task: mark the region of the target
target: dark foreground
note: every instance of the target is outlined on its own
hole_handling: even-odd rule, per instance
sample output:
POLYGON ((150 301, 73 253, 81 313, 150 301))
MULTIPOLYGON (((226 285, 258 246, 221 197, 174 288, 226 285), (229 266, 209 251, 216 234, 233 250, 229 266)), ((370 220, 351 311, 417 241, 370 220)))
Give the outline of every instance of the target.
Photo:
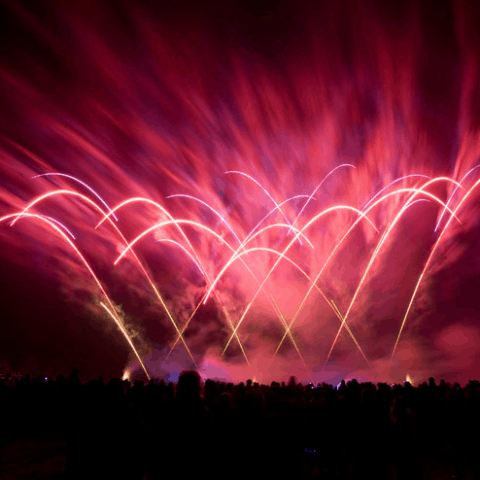
POLYGON ((105 383, 101 379, 82 384, 76 371, 67 378, 53 380, 22 378, 0 380, 1 436, 0 479, 179 479, 183 478, 340 479, 480 479, 479 463, 480 383, 471 381, 466 387, 442 382, 437 386, 433 380, 418 386, 359 383, 352 381, 335 390, 331 385, 304 386, 291 381, 288 385, 273 383, 268 386, 248 383, 237 385, 207 381, 204 386, 195 372, 183 373, 177 385, 156 382, 131 384, 118 379, 105 383))

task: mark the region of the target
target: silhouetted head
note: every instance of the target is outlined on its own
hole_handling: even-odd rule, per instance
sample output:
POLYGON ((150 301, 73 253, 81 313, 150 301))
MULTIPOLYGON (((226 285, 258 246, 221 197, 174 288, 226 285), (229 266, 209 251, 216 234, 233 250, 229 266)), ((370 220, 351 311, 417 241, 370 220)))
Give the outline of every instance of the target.
POLYGON ((197 400, 202 398, 203 388, 202 380, 198 372, 193 370, 189 370, 187 371, 182 371, 177 384, 176 397, 182 400, 197 400))
POLYGON ((227 392, 222 392, 220 396, 218 398, 216 402, 216 407, 217 411, 224 414, 230 412, 232 408, 233 400, 231 393, 227 392))
POLYGON ((394 398, 392 408, 392 413, 395 418, 402 418, 406 416, 409 412, 408 411, 406 399, 404 396, 399 396, 394 398))
POLYGON ((469 386, 466 390, 466 395, 467 405, 470 407, 475 407, 475 410, 478 410, 478 406, 480 403, 480 388, 477 386, 471 387, 469 386))
POLYGON ((360 400, 363 405, 369 405, 373 404, 375 400, 376 392, 373 388, 369 387, 364 387, 361 392, 361 396, 360 400))
POLYGON ((262 390, 259 388, 253 388, 246 394, 245 399, 245 409, 251 414, 255 415, 259 415, 263 412, 265 404, 265 399, 262 390))
POLYGON ((108 383, 106 387, 106 393, 110 396, 120 398, 123 396, 124 392, 124 388, 123 381, 119 378, 112 378, 108 383))

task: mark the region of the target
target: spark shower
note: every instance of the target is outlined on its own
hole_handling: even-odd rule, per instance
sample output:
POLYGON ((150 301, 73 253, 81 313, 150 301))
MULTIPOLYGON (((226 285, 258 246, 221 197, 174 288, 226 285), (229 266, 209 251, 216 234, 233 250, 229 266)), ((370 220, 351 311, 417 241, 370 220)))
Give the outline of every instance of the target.
POLYGON ((267 23, 260 22, 259 7, 239 5, 222 9, 158 7, 124 2, 113 8, 106 4, 28 9, 18 2, 3 8, 19 29, 4 34, 12 47, 1 54, 1 227, 4 297, 5 340, 0 344, 4 362, 22 367, 27 356, 45 368, 83 361, 100 373, 103 361, 128 374, 143 369, 146 375, 162 375, 183 368, 198 367, 205 375, 240 380, 248 377, 266 381, 296 375, 303 380, 335 381, 348 375, 381 380, 443 376, 464 381, 478 374, 477 289, 480 285, 478 256, 479 140, 477 110, 479 63, 475 8, 467 3, 445 5, 432 16, 429 5, 409 3, 392 12, 364 3, 348 2, 348 8, 280 5, 267 23), (47 303, 54 318, 41 314, 47 303))

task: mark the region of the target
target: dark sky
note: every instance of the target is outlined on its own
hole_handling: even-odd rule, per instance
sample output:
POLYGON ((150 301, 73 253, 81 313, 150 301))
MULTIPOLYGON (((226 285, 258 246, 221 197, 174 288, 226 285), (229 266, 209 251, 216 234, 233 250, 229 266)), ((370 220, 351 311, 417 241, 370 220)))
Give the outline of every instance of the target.
MULTIPOLYGON (((0 215, 19 213, 38 196, 64 188, 84 196, 58 193, 30 210, 44 218, 23 218, 11 227, 5 219, 0 226, 1 312, 0 363, 4 369, 64 372, 77 365, 86 377, 119 375, 138 366, 125 337, 99 304, 107 300, 76 251, 47 221, 58 220, 76 237, 71 239, 93 270, 150 370, 160 373, 191 365, 181 344, 173 357, 177 366, 167 367, 159 360, 175 341, 175 324, 183 326, 231 254, 221 238, 237 249, 235 234, 242 240, 277 203, 294 196, 311 194, 328 173, 346 163, 328 177, 302 212, 306 197, 290 200, 264 224, 294 222, 300 228, 324 209, 340 204, 362 209, 371 197, 400 177, 416 174, 387 188, 384 193, 400 188, 418 188, 430 178, 446 176, 459 182, 479 161, 480 8, 473 2, 292 2, 228 2, 198 6, 200 2, 3 2, 0 7, 0 215), (172 224, 154 230, 135 246, 143 272, 132 255, 113 265, 125 244, 110 223, 94 229, 105 207, 96 194, 111 207, 135 196, 157 202, 175 218, 199 222, 222 237, 192 225, 182 227, 189 242, 172 224), (199 259, 207 276, 203 276, 182 246, 199 259), (65 176, 31 177, 56 172, 72 176, 94 189, 65 176), (159 301, 149 279, 155 284, 173 320, 159 301), (247 173, 267 190, 245 176, 224 173, 231 170, 247 173), (197 197, 168 198, 175 193, 197 197)), ((363 282, 362 277, 379 240, 407 200, 407 192, 391 197, 370 211, 378 234, 367 223, 357 226, 323 272, 318 285, 346 318, 352 333, 341 332, 324 378, 333 380, 349 374, 378 379, 403 379, 408 372, 415 380, 434 375, 464 382, 479 375, 478 288, 480 284, 478 196, 475 189, 458 212, 462 225, 452 222, 442 235, 448 214, 433 231, 443 212, 436 200, 421 194, 393 228, 363 282), (439 236, 443 235, 412 304, 391 370, 387 363, 421 271, 439 236), (351 337, 357 338, 369 367, 351 337)), ((272 274, 237 332, 251 362, 249 368, 236 339, 222 361, 218 357, 258 287, 276 260, 275 252, 255 251, 244 257, 250 270, 237 260, 218 283, 215 296, 197 311, 184 335, 198 365, 229 372, 234 380, 246 375, 266 379, 321 371, 340 323, 333 307, 315 290, 308 298, 292 329, 297 348, 288 338, 273 361, 275 349, 284 332, 282 316, 290 323, 310 285, 302 272, 283 261, 272 274)), ((333 249, 357 217, 353 213, 335 212, 305 231, 315 248, 296 242, 289 255, 308 275, 315 277, 333 249)), ((118 226, 127 241, 169 216, 153 204, 144 201, 127 204, 118 213, 118 226)), ((455 208, 480 176, 480 168, 468 174, 460 191, 448 180, 438 181, 426 190, 455 208)), ((282 250, 292 238, 285 227, 275 227, 255 238, 249 247, 282 250)))

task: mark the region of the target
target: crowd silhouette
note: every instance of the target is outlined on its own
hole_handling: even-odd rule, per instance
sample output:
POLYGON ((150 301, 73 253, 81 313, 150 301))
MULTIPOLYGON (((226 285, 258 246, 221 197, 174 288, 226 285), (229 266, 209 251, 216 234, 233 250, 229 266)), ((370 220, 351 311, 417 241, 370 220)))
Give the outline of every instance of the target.
POLYGON ((362 383, 352 380, 334 387, 328 384, 304 385, 295 382, 260 385, 251 381, 237 384, 201 379, 196 371, 183 371, 177 384, 154 380, 147 382, 97 379, 82 383, 76 369, 67 377, 59 376, 55 379, 5 376, 0 379, 0 404, 2 415, 1 444, 30 432, 62 431, 66 444, 66 470, 64 479, 130 479, 135 480, 207 478, 312 479, 382 479, 411 480, 427 478, 428 460, 440 452, 449 467, 443 478, 479 479, 480 382, 472 381, 464 387, 442 381, 437 385, 433 378, 415 387, 408 383, 397 385, 362 383))

